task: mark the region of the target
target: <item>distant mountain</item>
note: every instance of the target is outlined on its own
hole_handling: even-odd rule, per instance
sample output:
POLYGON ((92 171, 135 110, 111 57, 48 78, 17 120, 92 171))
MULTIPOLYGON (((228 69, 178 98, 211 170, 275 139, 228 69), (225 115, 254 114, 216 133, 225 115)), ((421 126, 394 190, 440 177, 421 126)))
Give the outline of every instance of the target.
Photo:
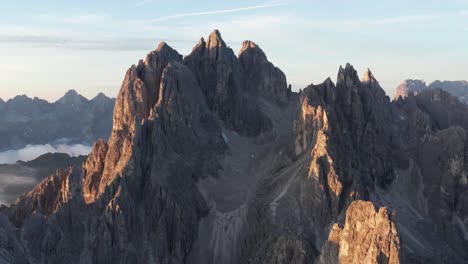
POLYGON ((398 97, 406 98, 409 95, 415 95, 420 93, 425 90, 430 89, 435 89, 439 88, 459 98, 459 100, 465 103, 468 103, 468 81, 441 81, 437 80, 433 82, 427 86, 423 80, 410 80, 405 80, 397 87, 395 92, 394 99, 398 99, 398 97))
POLYGON ((402 98, 406 98, 409 95, 415 95, 421 92, 426 89, 427 89, 427 87, 426 83, 422 80, 414 80, 408 79, 410 80, 404 80, 396 89, 395 93, 394 98, 397 99, 401 96, 402 98))
POLYGON ((448 92, 453 95, 457 97, 463 102, 468 103, 468 82, 466 81, 442 81, 436 80, 438 81, 435 81, 429 85, 429 89, 434 89, 439 88, 448 92))
POLYGON ((17 96, 5 102, 0 99, 0 151, 22 148, 28 144, 44 144, 59 141, 72 143, 91 144, 99 138, 107 138, 110 134, 112 126, 112 114, 115 102, 115 99, 106 97, 102 92, 94 98, 89 100, 73 90, 69 90, 62 98, 53 103, 40 99, 36 97, 32 99, 24 95, 17 96))

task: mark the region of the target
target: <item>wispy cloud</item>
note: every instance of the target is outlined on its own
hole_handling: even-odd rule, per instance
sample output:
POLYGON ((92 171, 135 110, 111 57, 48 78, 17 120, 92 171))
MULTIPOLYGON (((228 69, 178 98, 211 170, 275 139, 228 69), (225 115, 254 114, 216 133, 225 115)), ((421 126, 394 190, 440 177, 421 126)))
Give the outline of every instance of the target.
POLYGON ((151 23, 169 20, 180 18, 203 16, 222 14, 237 13, 246 11, 264 9, 277 7, 286 5, 286 3, 282 1, 276 1, 268 3, 261 4, 248 6, 226 9, 220 9, 203 11, 195 12, 182 13, 165 16, 153 19, 134 21, 141 23, 151 23))
POLYGON ((21 149, 15 150, 11 150, 0 152, 0 164, 10 164, 14 163, 19 160, 25 161, 29 161, 34 159, 44 154, 49 153, 66 153, 72 156, 84 155, 88 155, 91 151, 92 147, 80 144, 69 145, 63 144, 54 145, 48 144, 43 145, 28 145, 21 149))
POLYGON ((64 36, 40 35, 28 34, 18 35, 4 34, 0 33, 0 44, 17 44, 30 45, 36 47, 42 47, 59 48, 81 50, 117 51, 147 51, 149 47, 153 47, 157 43, 164 40, 169 43, 188 43, 192 44, 194 40, 179 38, 166 38, 162 39, 152 38, 124 37, 80 38, 68 37, 64 36))

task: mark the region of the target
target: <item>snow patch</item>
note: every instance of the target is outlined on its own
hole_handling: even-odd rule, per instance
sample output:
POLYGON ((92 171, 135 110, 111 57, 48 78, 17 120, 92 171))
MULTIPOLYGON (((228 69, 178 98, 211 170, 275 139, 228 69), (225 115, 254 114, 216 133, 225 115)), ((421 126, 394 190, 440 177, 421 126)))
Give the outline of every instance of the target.
POLYGON ((226 144, 230 143, 229 142, 227 137, 225 133, 223 132, 222 131, 222 136, 226 144))

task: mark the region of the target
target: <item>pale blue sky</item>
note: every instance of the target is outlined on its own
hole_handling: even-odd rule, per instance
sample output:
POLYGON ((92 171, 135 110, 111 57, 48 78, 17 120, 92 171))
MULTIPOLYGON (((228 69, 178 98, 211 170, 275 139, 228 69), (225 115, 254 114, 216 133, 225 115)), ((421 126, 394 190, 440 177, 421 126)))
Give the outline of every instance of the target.
POLYGON ((269 59, 286 73, 288 80, 296 90, 312 83, 320 83, 329 76, 335 81, 339 65, 351 62, 362 75, 366 67, 370 68, 388 94, 393 95, 394 88, 404 79, 411 78, 425 79, 427 83, 437 79, 457 80, 468 79, 468 0, 424 1, 392 0, 372 1, 368 0, 328 1, 301 0, 289 1, 213 1, 153 0, 85 0, 77 1, 41 0, 17 1, 2 1, 0 8, 0 98, 8 99, 19 93, 54 100, 61 96, 67 89, 74 89, 90 98, 101 92, 114 97, 117 93, 127 68, 142 58, 161 41, 165 41, 184 55, 188 54, 201 36, 206 37, 215 27, 220 30, 224 39, 237 53, 243 40, 249 39, 255 41, 266 53, 269 59))

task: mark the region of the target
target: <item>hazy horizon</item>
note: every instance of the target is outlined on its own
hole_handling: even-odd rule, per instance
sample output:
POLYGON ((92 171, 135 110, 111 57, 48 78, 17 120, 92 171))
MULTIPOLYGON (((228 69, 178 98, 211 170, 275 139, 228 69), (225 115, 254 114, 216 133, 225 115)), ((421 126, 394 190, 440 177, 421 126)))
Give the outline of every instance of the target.
POLYGON ((89 99, 101 92, 112 98, 116 96, 127 69, 164 41, 184 55, 189 53, 200 37, 206 37, 215 28, 219 29, 225 41, 237 55, 243 40, 253 40, 265 51, 269 60, 285 72, 288 80, 296 91, 311 83, 318 84, 330 76, 334 81, 340 65, 353 64, 361 77, 365 68, 370 68, 388 95, 392 98, 395 87, 405 79, 422 79, 429 83, 435 80, 468 80, 468 54, 465 50, 468 42, 468 27, 468 2, 459 0, 447 2, 431 1, 385 1, 375 2, 366 0, 342 1, 245 1, 227 2, 205 1, 201 2, 156 0, 116 1, 82 1, 75 3, 58 3, 54 1, 25 1, 4 3, 0 20, 0 55, 2 59, 0 66, 0 98, 7 100, 17 95, 25 94, 30 97, 37 97, 53 102, 72 88, 89 99), (24 9, 25 3, 30 8, 24 9))

